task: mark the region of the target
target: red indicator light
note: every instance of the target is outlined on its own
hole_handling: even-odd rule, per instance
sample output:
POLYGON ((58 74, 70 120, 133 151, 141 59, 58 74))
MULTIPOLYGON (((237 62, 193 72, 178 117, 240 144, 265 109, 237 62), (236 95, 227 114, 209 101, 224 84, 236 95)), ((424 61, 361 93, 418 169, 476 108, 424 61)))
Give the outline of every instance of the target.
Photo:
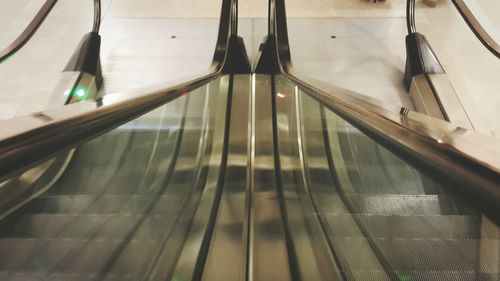
POLYGON ((278 98, 286 98, 287 96, 288 95, 278 92, 277 95, 278 98))

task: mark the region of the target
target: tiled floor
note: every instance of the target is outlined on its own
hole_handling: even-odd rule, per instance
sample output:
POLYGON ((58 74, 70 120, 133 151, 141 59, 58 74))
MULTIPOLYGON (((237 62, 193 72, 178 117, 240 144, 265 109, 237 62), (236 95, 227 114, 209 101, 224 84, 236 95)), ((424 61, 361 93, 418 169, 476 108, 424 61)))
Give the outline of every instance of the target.
MULTIPOLYGON (((405 0, 388 0, 376 3, 363 0, 286 0, 293 60, 299 70, 318 79, 389 102, 411 107, 402 79, 405 56, 404 44, 405 28, 405 0)), ((217 30, 221 0, 107 0, 103 2, 105 19, 102 26, 102 59, 107 91, 112 92, 145 86, 167 80, 174 80, 202 72, 210 63, 217 30)), ((83 34, 89 30, 91 23, 91 1, 60 0, 54 10, 38 33, 27 46, 7 62, 0 66, 0 118, 31 112, 43 108, 66 62, 83 34)), ((418 29, 427 36, 449 75, 450 79, 466 107, 481 114, 472 117, 486 121, 484 131, 491 131, 500 136, 500 78, 500 61, 487 52, 468 29, 449 0, 441 0, 436 8, 429 8, 418 2, 417 21, 418 29)), ((44 0, 0 0, 0 47, 5 45, 20 32, 44 0)), ((241 25, 240 30, 250 53, 256 54, 259 43, 266 31, 267 0, 240 0, 241 25)), ((499 21, 491 21, 497 26, 499 21)))
POLYGON ((218 19, 175 19, 155 18, 149 19, 109 18, 103 22, 101 35, 103 39, 102 52, 102 60, 106 91, 111 92, 123 91, 155 84, 171 80, 175 80, 192 76, 206 71, 210 65, 216 40, 218 28, 218 19))

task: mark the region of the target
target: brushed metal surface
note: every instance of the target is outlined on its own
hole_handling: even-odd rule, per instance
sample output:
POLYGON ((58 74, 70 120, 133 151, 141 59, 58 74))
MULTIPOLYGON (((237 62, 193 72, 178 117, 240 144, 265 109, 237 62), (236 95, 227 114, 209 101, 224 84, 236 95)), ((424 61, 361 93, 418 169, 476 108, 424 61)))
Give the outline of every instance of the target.
POLYGON ((247 280, 248 260, 247 262, 250 192, 250 173, 251 167, 250 159, 251 109, 251 75, 234 75, 232 85, 232 99, 228 145, 227 151, 228 155, 225 176, 222 185, 222 193, 212 239, 203 274, 202 280, 211 281, 239 281, 247 280))
POLYGON ((425 77, 426 76, 422 74, 417 76, 413 78, 410 88, 409 94, 416 111, 422 113, 423 113, 438 119, 445 120, 445 118, 442 113, 440 108, 438 102, 434 96, 432 89, 425 77))
POLYGON ((423 74, 414 77, 410 87, 410 97, 415 107, 416 111, 427 114, 438 119, 449 121, 451 123, 466 129, 474 130, 474 126, 448 79, 446 74, 423 74))
POLYGON ((292 280, 291 272, 281 212, 276 180, 272 118, 273 114, 272 101, 272 85, 271 77, 266 75, 254 75, 255 87, 252 98, 255 105, 255 111, 252 123, 253 133, 252 137, 256 139, 253 158, 252 174, 253 180, 251 188, 252 192, 251 206, 250 237, 250 257, 251 261, 249 281, 266 280, 274 280, 279 281, 292 280))

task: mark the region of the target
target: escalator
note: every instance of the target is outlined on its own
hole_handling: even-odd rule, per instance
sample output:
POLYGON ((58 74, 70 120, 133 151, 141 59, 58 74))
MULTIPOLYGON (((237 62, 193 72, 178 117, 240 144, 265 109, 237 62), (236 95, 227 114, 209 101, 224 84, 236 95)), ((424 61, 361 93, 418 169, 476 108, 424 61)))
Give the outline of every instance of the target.
POLYGON ((270 1, 270 30, 255 74, 249 74, 242 40, 237 37, 237 1, 225 0, 223 4, 219 37, 212 70, 205 75, 176 86, 147 89, 131 97, 108 96, 94 102, 86 101, 0 123, 8 131, 0 134, 0 254, 0 280, 401 280, 500 280, 499 179, 498 150, 488 138, 438 120, 397 108, 383 108, 365 101, 362 96, 336 89, 331 89, 294 73, 287 44, 284 1, 270 1), (36 174, 38 165, 49 165, 51 173, 36 174))
POLYGON ((280 93, 290 93, 288 100, 277 98, 277 114, 283 122, 279 127, 280 160, 293 168, 281 170, 282 178, 288 178, 289 191, 298 193, 307 204, 311 204, 309 216, 315 216, 328 239, 328 245, 334 254, 339 271, 336 280, 497 280, 499 276, 498 243, 498 226, 485 217, 483 213, 460 197, 450 192, 449 186, 436 182, 373 140, 327 108, 299 90, 287 79, 279 78, 277 88, 280 93))
POLYGON ((162 248, 171 250, 181 245, 163 245, 184 228, 183 218, 193 211, 193 199, 200 196, 209 165, 210 152, 219 144, 215 137, 215 123, 224 124, 224 115, 217 113, 225 110, 225 96, 218 93, 218 82, 214 82, 182 98, 176 100, 79 147, 64 172, 47 191, 4 219, 1 226, 0 243, 5 258, 1 263, 3 280, 41 280, 47 275, 59 280, 85 280, 94 279, 98 276, 111 276, 109 280, 137 280, 154 273, 153 262, 161 253, 162 248))

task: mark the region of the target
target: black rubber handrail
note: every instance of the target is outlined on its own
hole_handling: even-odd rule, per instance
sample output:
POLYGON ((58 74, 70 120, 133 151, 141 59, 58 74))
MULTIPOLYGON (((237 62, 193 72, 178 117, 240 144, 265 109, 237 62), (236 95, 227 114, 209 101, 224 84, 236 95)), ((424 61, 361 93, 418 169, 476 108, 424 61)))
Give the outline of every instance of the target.
MULTIPOLYGON (((0 64, 8 59, 18 51, 25 45, 26 45, 36 32, 43 23, 54 7, 58 0, 47 0, 35 16, 30 23, 16 39, 4 49, 0 51, 0 64)), ((93 23, 92 32, 99 34, 100 27, 101 23, 101 0, 94 0, 94 16, 93 23)))
MULTIPOLYGON (((463 0, 452 0, 452 1, 456 8, 471 30, 484 46, 494 55, 498 58, 500 58, 500 44, 493 38, 490 35, 483 27, 479 21, 474 15, 467 5, 463 0)), ((416 0, 407 0, 406 11, 406 20, 407 24, 408 34, 412 34, 417 32, 415 22, 415 4, 416 0)))
POLYGON ((472 31, 484 46, 493 54, 498 58, 500 58, 500 44, 493 38, 490 35, 483 27, 479 20, 475 17, 473 13, 468 7, 463 0, 452 0, 452 1, 464 20, 472 31))
POLYGON ((57 0, 47 0, 29 24, 17 38, 10 44, 7 47, 0 51, 0 63, 4 62, 25 45, 31 38, 42 24, 54 6, 57 2, 57 0))
POLYGON ((297 73, 292 64, 288 39, 285 5, 284 0, 270 0, 273 16, 270 23, 276 42, 276 58, 280 67, 280 73, 295 83, 301 89, 316 100, 359 129, 371 138, 437 181, 444 184, 453 193, 461 196, 476 206, 487 216, 496 223, 500 225, 500 145, 499 141, 489 136, 483 135, 454 126, 452 124, 401 108, 399 112, 380 107, 354 95, 348 91, 340 89, 328 88, 321 84, 297 73))
POLYGON ((406 11, 406 18, 408 34, 411 34, 416 32, 415 15, 415 0, 407 0, 406 11))
POLYGON ((94 18, 93 23, 92 32, 99 34, 101 22, 101 9, 102 11, 101 4, 101 0, 94 0, 94 18))
POLYGON ((108 95, 97 101, 88 101, 67 105, 63 107, 18 117, 0 122, 0 182, 33 166, 63 151, 73 148, 86 141, 92 139, 196 89, 221 76, 224 67, 227 61, 229 39, 237 29, 237 15, 236 0, 223 0, 218 38, 211 66, 205 73, 193 79, 189 79, 184 82, 173 84, 163 84, 131 92, 124 95, 108 95))

